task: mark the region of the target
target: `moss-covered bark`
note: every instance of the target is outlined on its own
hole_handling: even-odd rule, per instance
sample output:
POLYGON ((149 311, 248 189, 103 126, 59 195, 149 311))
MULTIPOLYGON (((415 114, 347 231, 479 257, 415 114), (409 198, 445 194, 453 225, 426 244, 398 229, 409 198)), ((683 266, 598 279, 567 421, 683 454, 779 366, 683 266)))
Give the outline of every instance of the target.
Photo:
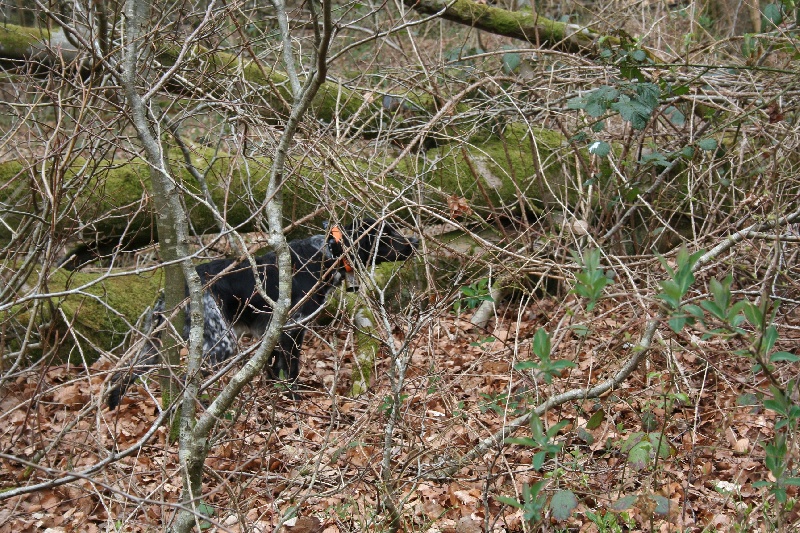
MULTIPOLYGON (((85 360, 90 363, 97 359, 102 353, 117 349, 129 334, 142 313, 153 304, 159 291, 163 285, 163 273, 161 269, 144 273, 109 277, 106 272, 99 273, 70 272, 60 269, 53 272, 47 280, 46 291, 50 294, 63 294, 44 299, 44 305, 39 306, 38 315, 35 319, 42 337, 40 347, 29 354, 33 358, 55 346, 55 355, 58 360, 69 360, 75 363, 85 360)), ((28 322, 29 314, 35 307, 31 303, 12 308, 3 318, 7 325, 13 323, 23 325, 28 322)), ((10 329, 7 336, 0 340, 6 343, 5 349, 12 351, 20 349, 10 329)))
POLYGON ((600 35, 584 27, 551 20, 530 11, 510 11, 471 0, 403 0, 406 5, 421 13, 428 14, 441 13, 441 18, 504 36, 520 39, 542 47, 594 57, 597 53, 596 45, 600 35))
MULTIPOLYGON (((485 214, 499 208, 519 211, 521 196, 527 208, 545 203, 555 192, 561 199, 575 196, 566 186, 571 181, 563 173, 563 158, 552 157, 567 146, 562 137, 548 130, 531 130, 522 126, 507 127, 504 139, 492 138, 476 143, 476 149, 441 147, 428 151, 426 161, 437 161, 434 167, 425 169, 426 201, 435 206, 447 205, 448 197, 462 197, 472 209, 485 214)), ((125 162, 99 161, 88 167, 79 160, 72 165, 73 173, 67 173, 66 180, 89 181, 75 196, 63 199, 71 205, 59 221, 60 229, 80 233, 83 242, 110 241, 115 244, 145 244, 156 240, 149 195, 149 170, 143 162, 136 160, 125 162), (80 221, 70 213, 80 213, 80 221)), ((228 224, 241 231, 253 231, 260 204, 264 197, 270 160, 266 158, 249 159, 246 167, 233 157, 205 156, 198 151, 194 164, 202 171, 207 170, 207 182, 215 202, 222 212, 228 224)), ((304 217, 320 207, 322 189, 327 191, 328 196, 348 200, 354 192, 340 175, 301 168, 286 184, 285 211, 288 222, 304 217)), ((348 168, 352 174, 347 179, 364 188, 364 196, 352 198, 361 203, 369 199, 375 206, 398 201, 399 190, 407 189, 408 181, 419 174, 419 159, 409 155, 378 187, 372 187, 369 182, 382 166, 380 161, 371 161, 367 170, 364 162, 339 160, 339 168, 348 168)), ((16 227, 25 216, 36 217, 41 200, 33 188, 10 186, 18 182, 24 184, 37 169, 27 168, 19 162, 0 163, 0 201, 12 208, 0 214, 10 227, 16 227)), ((199 233, 218 232, 218 227, 209 209, 200 201, 187 195, 186 202, 194 230, 199 233)), ((201 198, 199 186, 176 156, 172 165, 174 175, 180 175, 185 188, 201 198)), ((8 227, 0 224, 0 244, 11 237, 8 227)))

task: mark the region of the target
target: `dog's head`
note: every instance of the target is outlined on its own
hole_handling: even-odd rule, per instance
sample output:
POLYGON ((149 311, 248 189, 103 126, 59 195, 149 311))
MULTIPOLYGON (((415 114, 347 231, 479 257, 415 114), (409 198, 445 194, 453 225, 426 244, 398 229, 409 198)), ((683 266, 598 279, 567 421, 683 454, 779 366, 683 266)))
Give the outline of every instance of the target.
POLYGON ((357 256, 359 263, 366 265, 407 260, 413 254, 419 243, 417 237, 407 237, 401 234, 387 222, 367 218, 359 220, 355 220, 343 228, 341 237, 340 248, 342 252, 352 256, 357 256))

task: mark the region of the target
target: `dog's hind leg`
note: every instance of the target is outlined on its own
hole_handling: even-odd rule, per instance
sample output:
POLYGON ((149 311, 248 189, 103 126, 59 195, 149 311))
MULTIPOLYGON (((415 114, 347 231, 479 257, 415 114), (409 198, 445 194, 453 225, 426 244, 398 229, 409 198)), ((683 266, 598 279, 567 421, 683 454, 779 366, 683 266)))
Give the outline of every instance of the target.
MULTIPOLYGON (((203 295, 204 327, 203 338, 203 353, 208 364, 213 367, 218 366, 238 351, 238 341, 228 322, 224 318, 215 298, 210 292, 206 291, 203 295)), ((188 324, 184 336, 188 339, 188 324)))
POLYGON ((115 373, 111 380, 111 388, 107 397, 107 404, 112 411, 118 406, 126 390, 136 379, 158 363, 159 351, 162 344, 159 336, 154 336, 153 331, 158 329, 164 321, 163 313, 165 306, 163 293, 158 299, 152 311, 148 312, 143 329, 145 333, 144 343, 132 365, 128 370, 115 373))

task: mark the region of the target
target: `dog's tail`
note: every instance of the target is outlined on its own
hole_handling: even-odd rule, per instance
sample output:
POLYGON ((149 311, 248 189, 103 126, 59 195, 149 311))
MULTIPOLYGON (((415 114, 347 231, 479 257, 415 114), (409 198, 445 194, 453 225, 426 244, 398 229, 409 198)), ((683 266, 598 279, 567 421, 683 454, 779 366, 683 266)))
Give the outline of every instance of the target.
POLYGON ((161 325, 164 320, 163 315, 165 303, 163 293, 157 301, 153 309, 147 313, 143 329, 145 333, 144 344, 130 367, 126 370, 115 373, 111 379, 111 386, 106 399, 107 404, 113 411, 120 403, 122 398, 128 387, 142 375, 157 364, 161 345, 160 337, 153 335, 153 331, 161 325))

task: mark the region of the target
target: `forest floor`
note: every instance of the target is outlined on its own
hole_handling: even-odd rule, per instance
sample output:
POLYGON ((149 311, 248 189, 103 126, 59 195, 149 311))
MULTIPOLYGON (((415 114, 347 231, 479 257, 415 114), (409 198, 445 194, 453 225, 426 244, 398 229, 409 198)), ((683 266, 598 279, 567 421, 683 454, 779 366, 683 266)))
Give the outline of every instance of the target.
MULTIPOLYGON (((370 391, 354 399, 346 395, 351 382, 347 326, 340 321, 307 336, 300 399, 291 400, 264 379, 248 388, 226 420, 221 419, 207 464, 201 510, 209 518, 200 525, 207 531, 272 531, 283 517, 296 515, 284 527, 287 532, 385 531, 388 516, 384 501, 389 491, 403 518, 403 530, 436 532, 523 531, 524 510, 504 505, 496 496, 522 499, 523 486, 544 479, 546 497, 566 489, 577 495, 577 508, 561 522, 547 506, 536 531, 669 531, 762 530, 797 522, 800 505, 788 512, 789 522, 774 525, 766 489, 753 488, 753 482, 768 478, 763 443, 773 437, 774 413, 757 408, 750 361, 734 356, 726 345, 712 342, 677 342, 665 326, 647 360, 623 386, 599 399, 574 402, 548 412, 543 418, 545 429, 565 419, 568 423, 553 440, 561 449, 536 472, 534 454, 542 449, 518 444, 496 445, 443 480, 436 467, 461 457, 508 422, 555 393, 607 379, 621 364, 643 326, 643 319, 609 298, 600 303, 586 332, 563 326, 553 344, 553 359, 568 359, 576 364, 549 383, 513 366, 532 357, 532 337, 538 328, 570 323, 570 296, 504 304, 488 331, 479 331, 450 311, 430 320, 409 346, 410 361, 398 423, 388 444, 385 432, 389 411, 388 357, 378 361, 370 391), (390 476, 381 466, 388 460, 390 476)), ((80 471, 134 444, 149 430, 158 413, 157 383, 133 386, 116 412, 100 406, 111 363, 103 358, 89 368, 63 365, 32 369, 0 395, 2 490, 57 478, 69 471, 80 471), (28 465, 7 461, 8 454, 29 459, 28 465)), ((180 493, 177 444, 167 442, 167 428, 162 426, 138 453, 70 483, 4 501, 0 510, 0 533, 36 531, 160 531, 172 515, 180 493)), ((403 340, 400 327, 391 333, 396 344, 403 340)), ((790 501, 796 500, 796 487, 789 487, 790 501)), ((527 427, 516 436, 531 436, 527 427)))

